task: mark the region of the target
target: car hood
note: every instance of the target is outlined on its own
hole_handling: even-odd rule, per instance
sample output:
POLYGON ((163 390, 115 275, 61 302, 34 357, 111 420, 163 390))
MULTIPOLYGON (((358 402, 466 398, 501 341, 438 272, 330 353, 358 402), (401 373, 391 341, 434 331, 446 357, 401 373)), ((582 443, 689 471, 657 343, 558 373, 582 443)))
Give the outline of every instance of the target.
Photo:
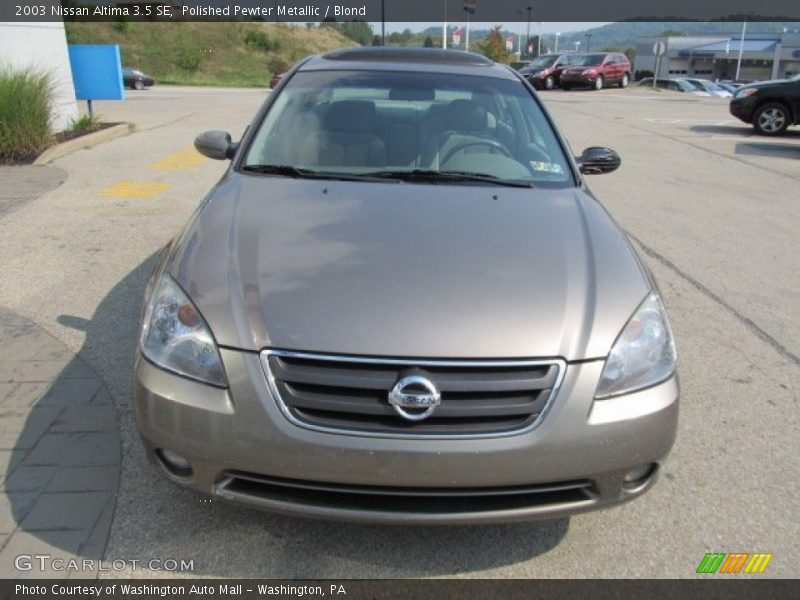
POLYGON ((798 83, 793 81, 790 79, 777 79, 773 80, 768 80, 750 83, 742 86, 737 89, 737 92, 743 89, 756 88, 766 88, 784 85, 788 83, 798 83))
POLYGON ((593 197, 581 189, 533 189, 472 185, 441 185, 326 181, 240 175, 232 171, 207 198, 172 249, 166 268, 195 302, 221 345, 248 350, 271 348, 378 356, 473 358, 563 357, 569 360, 605 357, 621 329, 649 290, 650 282, 622 232, 593 197))

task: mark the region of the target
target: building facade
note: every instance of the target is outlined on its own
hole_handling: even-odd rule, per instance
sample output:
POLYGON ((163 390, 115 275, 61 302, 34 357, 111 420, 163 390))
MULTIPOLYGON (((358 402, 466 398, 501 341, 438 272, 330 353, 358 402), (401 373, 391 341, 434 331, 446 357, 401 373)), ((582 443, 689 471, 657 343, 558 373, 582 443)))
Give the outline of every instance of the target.
POLYGON ((739 55, 741 50, 741 66, 739 72, 739 80, 762 80, 786 78, 800 73, 800 34, 760 34, 746 35, 742 41, 741 35, 717 35, 701 35, 658 37, 643 37, 637 42, 634 69, 642 77, 644 72, 655 73, 656 59, 653 46, 659 41, 666 45, 666 53, 662 55, 657 74, 658 78, 693 77, 715 80, 735 80, 739 55))
POLYGON ((0 22, 0 68, 23 69, 29 68, 50 74, 54 92, 52 116, 52 127, 57 132, 67 128, 73 119, 78 118, 78 109, 75 94, 63 21, 57 22, 0 22))

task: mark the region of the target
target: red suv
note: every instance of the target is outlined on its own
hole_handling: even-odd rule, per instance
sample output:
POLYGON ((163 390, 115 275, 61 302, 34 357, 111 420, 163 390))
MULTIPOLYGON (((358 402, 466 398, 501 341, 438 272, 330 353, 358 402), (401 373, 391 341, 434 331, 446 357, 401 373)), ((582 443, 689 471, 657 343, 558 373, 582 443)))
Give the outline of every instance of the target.
POLYGON ((607 85, 616 84, 623 88, 628 86, 631 76, 631 65, 627 57, 621 53, 584 53, 570 57, 570 66, 561 73, 561 87, 566 90, 578 86, 589 86, 597 90, 601 89, 607 85))
POLYGON ((565 68, 571 64, 570 60, 574 53, 564 53, 560 54, 547 54, 539 56, 527 65, 518 71, 522 74, 534 88, 551 90, 559 86, 561 73, 565 68))

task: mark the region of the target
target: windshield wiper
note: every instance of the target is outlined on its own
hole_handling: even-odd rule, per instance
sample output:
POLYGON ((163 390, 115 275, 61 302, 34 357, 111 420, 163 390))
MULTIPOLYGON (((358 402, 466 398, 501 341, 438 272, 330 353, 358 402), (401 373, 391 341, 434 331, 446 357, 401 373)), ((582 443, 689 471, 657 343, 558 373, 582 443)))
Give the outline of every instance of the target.
POLYGON ((309 169, 287 165, 256 164, 242 166, 242 171, 264 174, 271 174, 289 177, 315 179, 356 181, 380 181, 369 175, 316 171, 309 169))
POLYGON ((375 178, 394 179, 402 181, 425 182, 461 182, 465 181, 486 183, 505 186, 529 188, 533 187, 533 183, 529 181, 504 179, 493 175, 466 171, 442 171, 422 169, 412 170, 388 170, 371 172, 364 175, 375 178))

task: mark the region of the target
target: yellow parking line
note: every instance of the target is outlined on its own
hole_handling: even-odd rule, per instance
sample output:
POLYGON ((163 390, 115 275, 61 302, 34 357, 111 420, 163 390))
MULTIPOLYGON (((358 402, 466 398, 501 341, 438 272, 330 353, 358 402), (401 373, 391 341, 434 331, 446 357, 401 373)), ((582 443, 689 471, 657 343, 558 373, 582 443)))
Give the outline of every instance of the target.
POLYGON ((161 160, 150 165, 151 169, 159 171, 184 171, 199 165, 207 159, 196 151, 194 147, 189 147, 179 152, 167 156, 161 160))
POLYGON ((122 181, 102 191, 102 196, 106 197, 121 198, 141 198, 146 199, 155 197, 158 194, 170 188, 170 184, 157 182, 144 182, 122 181))

